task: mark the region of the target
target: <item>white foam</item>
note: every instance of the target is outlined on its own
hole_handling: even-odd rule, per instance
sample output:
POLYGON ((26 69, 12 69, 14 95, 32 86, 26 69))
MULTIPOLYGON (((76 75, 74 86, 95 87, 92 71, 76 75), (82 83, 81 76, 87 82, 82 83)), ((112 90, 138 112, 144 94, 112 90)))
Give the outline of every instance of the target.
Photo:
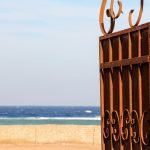
POLYGON ((93 120, 101 120, 100 116, 96 117, 19 117, 15 118, 5 117, 0 117, 1 120, 88 120, 86 121, 90 120, 93 121, 91 120, 95 121, 93 120))
POLYGON ((92 111, 91 110, 87 110, 84 112, 88 113, 92 113, 92 111))

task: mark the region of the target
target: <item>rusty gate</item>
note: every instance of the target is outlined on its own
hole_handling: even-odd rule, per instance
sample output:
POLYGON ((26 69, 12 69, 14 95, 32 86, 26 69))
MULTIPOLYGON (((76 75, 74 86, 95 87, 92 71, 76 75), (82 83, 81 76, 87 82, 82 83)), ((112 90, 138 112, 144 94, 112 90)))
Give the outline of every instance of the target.
MULTIPOLYGON (((112 16, 111 12, 113 12, 112 7, 107 11, 107 15, 111 20, 111 25, 109 30, 107 34, 104 28, 103 18, 104 4, 102 4, 100 15, 100 23, 102 32, 104 35, 99 38, 100 56, 100 74, 101 96, 101 105, 102 127, 102 150, 150 150, 150 23, 148 23, 138 26, 142 11, 139 13, 139 17, 136 24, 132 26, 131 20, 129 20, 131 28, 114 33, 110 33, 113 31, 115 23, 115 19, 119 17, 120 13, 122 10, 122 2, 119 3, 120 9, 118 12, 118 16, 112 16)), ((143 2, 141 8, 143 11, 143 2)), ((130 15, 131 18, 131 12, 130 15)))

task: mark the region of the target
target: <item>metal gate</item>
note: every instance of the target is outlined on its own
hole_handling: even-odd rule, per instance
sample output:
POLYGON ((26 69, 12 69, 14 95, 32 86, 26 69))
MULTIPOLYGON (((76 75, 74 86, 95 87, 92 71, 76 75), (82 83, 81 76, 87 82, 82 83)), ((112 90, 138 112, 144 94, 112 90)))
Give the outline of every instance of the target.
MULTIPOLYGON (((115 19, 110 14, 111 22, 111 26, 108 35, 105 31, 103 22, 100 22, 102 31, 106 35, 99 37, 100 55, 100 73, 101 95, 101 105, 102 127, 102 150, 150 150, 150 23, 144 24, 140 26, 135 25, 134 27, 115 33, 111 33, 114 27, 113 22, 115 23, 115 19)), ((103 10, 101 7, 101 14, 103 10)), ((99 16, 103 18, 103 15, 99 16)))

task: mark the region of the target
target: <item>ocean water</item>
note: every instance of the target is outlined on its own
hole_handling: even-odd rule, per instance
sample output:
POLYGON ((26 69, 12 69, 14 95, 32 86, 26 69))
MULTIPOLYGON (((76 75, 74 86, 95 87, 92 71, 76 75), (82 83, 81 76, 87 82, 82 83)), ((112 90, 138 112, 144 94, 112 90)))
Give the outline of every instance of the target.
POLYGON ((0 106, 0 125, 30 125, 49 124, 65 124, 84 125, 99 125, 100 123, 100 112, 99 107, 59 107, 39 106, 0 106))

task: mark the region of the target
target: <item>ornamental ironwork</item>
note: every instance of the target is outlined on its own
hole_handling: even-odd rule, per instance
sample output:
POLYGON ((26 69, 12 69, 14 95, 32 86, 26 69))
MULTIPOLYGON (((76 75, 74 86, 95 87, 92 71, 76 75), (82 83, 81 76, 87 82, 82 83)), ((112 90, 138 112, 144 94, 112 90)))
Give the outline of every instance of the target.
MULTIPOLYGON (((107 36, 102 36, 99 38, 100 56, 100 65, 101 105, 101 112, 102 122, 101 126, 102 136, 102 150, 150 150, 150 23, 148 23, 138 26, 137 25, 141 16, 141 11, 136 24, 134 24, 134 27, 111 34, 107 34, 107 36)), ((120 8, 117 13, 118 14, 113 13, 116 19, 119 15, 122 10, 122 6, 121 2, 118 2, 120 8)), ((112 9, 107 11, 110 15, 112 13, 112 9)), ((114 27, 114 23, 109 30, 112 31, 112 27, 114 27)), ((114 21, 112 16, 110 17, 112 22, 114 21)), ((129 18, 131 19, 131 13, 129 18)))
MULTIPOLYGON (((120 16, 122 12, 123 14, 123 9, 121 0, 119 0, 117 1, 118 5, 118 12, 114 12, 114 5, 115 1, 113 0, 111 0, 110 7, 111 8, 106 9, 107 0, 102 0, 102 2, 100 10, 99 20, 101 32, 105 35, 106 34, 112 33, 114 29, 115 25, 116 18, 117 20, 120 16), (104 16, 106 12, 107 17, 110 18, 110 26, 108 31, 106 31, 104 21, 104 16)), ((130 28, 131 27, 138 26, 140 22, 142 16, 143 10, 144 0, 140 0, 140 8, 139 12, 138 17, 135 23, 134 24, 132 20, 132 16, 134 12, 133 8, 132 10, 130 10, 128 19, 129 21, 130 28)))

